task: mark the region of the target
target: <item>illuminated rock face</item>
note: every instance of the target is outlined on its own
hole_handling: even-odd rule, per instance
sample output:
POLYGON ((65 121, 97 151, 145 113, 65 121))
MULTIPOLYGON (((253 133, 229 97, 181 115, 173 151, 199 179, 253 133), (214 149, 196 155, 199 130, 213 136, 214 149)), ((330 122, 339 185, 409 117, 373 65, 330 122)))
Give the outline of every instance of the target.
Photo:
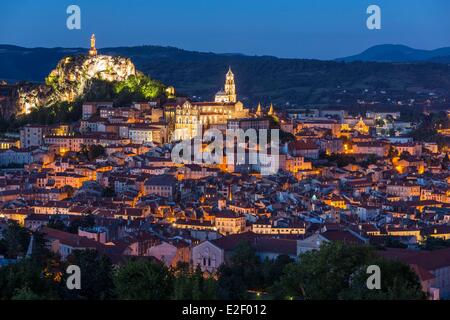
POLYGON ((18 113, 29 113, 33 107, 47 105, 52 103, 56 101, 56 95, 54 95, 51 87, 44 85, 32 85, 34 86, 19 87, 18 91, 18 95, 17 104, 18 113))
POLYGON ((117 81, 123 81, 137 73, 136 69, 133 63, 127 58, 102 55, 94 56, 74 56, 63 58, 49 75, 46 79, 46 85, 39 85, 28 88, 19 88, 18 113, 29 113, 33 107, 44 106, 59 101, 64 101, 71 102, 85 94, 91 83, 91 80, 96 79, 110 82, 117 81))

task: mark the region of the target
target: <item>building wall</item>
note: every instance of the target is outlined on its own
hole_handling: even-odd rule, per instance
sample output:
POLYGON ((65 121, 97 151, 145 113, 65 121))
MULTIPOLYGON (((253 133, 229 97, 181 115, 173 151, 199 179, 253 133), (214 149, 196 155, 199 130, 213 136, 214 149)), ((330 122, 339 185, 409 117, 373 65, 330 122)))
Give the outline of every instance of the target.
POLYGON ((36 146, 42 146, 44 143, 44 139, 43 141, 44 136, 49 130, 50 129, 43 126, 26 126, 20 130, 20 145, 22 148, 26 148, 36 146))
POLYGON ((440 298, 443 299, 449 299, 450 297, 450 266, 446 267, 445 267, 438 269, 432 271, 432 274, 436 277, 433 282, 433 287, 438 288, 440 291, 440 298))
POLYGON ((224 251, 221 249, 215 246, 211 243, 209 241, 205 241, 194 247, 192 251, 192 263, 194 268, 198 266, 204 272, 208 272, 212 273, 216 272, 219 267, 225 262, 224 251))
POLYGON ((173 188, 170 186, 150 185, 145 185, 145 193, 146 195, 155 194, 163 197, 167 197, 169 198, 173 196, 173 188))
POLYGON ((133 143, 137 143, 140 144, 145 143, 149 143, 153 141, 153 130, 147 129, 129 129, 129 137, 133 143))
POLYGON ((391 195, 402 197, 413 197, 417 196, 420 197, 420 186, 410 186, 404 185, 406 186, 400 185, 388 185, 386 188, 386 193, 390 194, 391 195))
POLYGON ((146 255, 155 257, 156 258, 165 263, 167 267, 171 266, 173 261, 177 254, 177 248, 174 246, 166 242, 162 242, 161 244, 154 246, 150 247, 148 250, 146 255))
POLYGON ((245 227, 246 223, 244 217, 238 217, 236 218, 216 218, 215 221, 215 226, 220 233, 225 235, 241 233, 245 231, 245 227))

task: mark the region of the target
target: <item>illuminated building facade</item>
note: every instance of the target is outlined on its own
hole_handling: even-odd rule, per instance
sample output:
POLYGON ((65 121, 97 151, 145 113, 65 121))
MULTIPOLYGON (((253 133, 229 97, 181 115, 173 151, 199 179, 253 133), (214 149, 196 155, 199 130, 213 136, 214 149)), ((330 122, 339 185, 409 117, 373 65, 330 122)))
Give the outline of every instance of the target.
POLYGON ((236 89, 235 84, 234 75, 230 67, 229 70, 226 75, 226 79, 224 89, 225 90, 217 92, 216 96, 215 97, 215 102, 222 103, 236 103, 237 101, 236 89))
POLYGON ((96 39, 94 34, 92 34, 90 42, 91 42, 91 44, 89 52, 89 56, 95 56, 97 55, 97 51, 95 46, 96 42, 96 39))
POLYGON ((174 139, 176 140, 193 138, 198 134, 199 128, 206 129, 211 126, 222 125, 226 128, 228 120, 233 119, 246 118, 249 114, 249 110, 245 108, 241 102, 237 101, 234 80, 234 76, 230 69, 226 75, 225 90, 218 92, 214 102, 196 102, 186 101, 182 104, 176 106, 175 115, 175 132, 174 139))

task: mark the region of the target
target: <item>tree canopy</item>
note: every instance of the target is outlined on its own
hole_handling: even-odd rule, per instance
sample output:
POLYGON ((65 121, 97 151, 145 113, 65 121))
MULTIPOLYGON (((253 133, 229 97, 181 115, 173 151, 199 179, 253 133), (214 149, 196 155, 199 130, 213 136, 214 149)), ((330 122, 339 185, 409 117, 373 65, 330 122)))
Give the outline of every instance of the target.
POLYGON ((340 299, 350 300, 357 299, 424 299, 425 295, 422 291, 418 277, 410 267, 397 261, 387 261, 378 256, 372 247, 364 246, 356 246, 336 242, 323 244, 319 250, 310 251, 300 255, 299 262, 289 264, 285 269, 281 278, 272 288, 272 294, 279 299, 333 300, 340 299), (369 290, 366 283, 370 274, 367 274, 367 267, 371 265, 379 266, 381 271, 381 290, 369 290))
POLYGON ((170 299, 173 288, 173 276, 165 266, 164 264, 147 260, 132 260, 120 267, 114 275, 114 281, 118 298, 125 300, 153 300, 170 299))

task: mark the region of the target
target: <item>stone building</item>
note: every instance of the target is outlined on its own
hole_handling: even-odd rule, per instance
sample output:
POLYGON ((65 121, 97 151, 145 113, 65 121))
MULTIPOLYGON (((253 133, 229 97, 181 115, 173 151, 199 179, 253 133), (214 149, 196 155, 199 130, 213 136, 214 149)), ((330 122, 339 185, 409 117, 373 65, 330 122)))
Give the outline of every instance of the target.
POLYGON ((248 117, 249 110, 245 108, 243 104, 237 100, 233 73, 230 68, 226 76, 224 91, 219 91, 216 95, 214 102, 193 102, 188 100, 183 103, 176 106, 175 115, 175 133, 172 137, 176 140, 193 138, 199 133, 200 129, 206 129, 212 126, 222 125, 226 129, 227 122, 231 119, 236 119, 248 117))

